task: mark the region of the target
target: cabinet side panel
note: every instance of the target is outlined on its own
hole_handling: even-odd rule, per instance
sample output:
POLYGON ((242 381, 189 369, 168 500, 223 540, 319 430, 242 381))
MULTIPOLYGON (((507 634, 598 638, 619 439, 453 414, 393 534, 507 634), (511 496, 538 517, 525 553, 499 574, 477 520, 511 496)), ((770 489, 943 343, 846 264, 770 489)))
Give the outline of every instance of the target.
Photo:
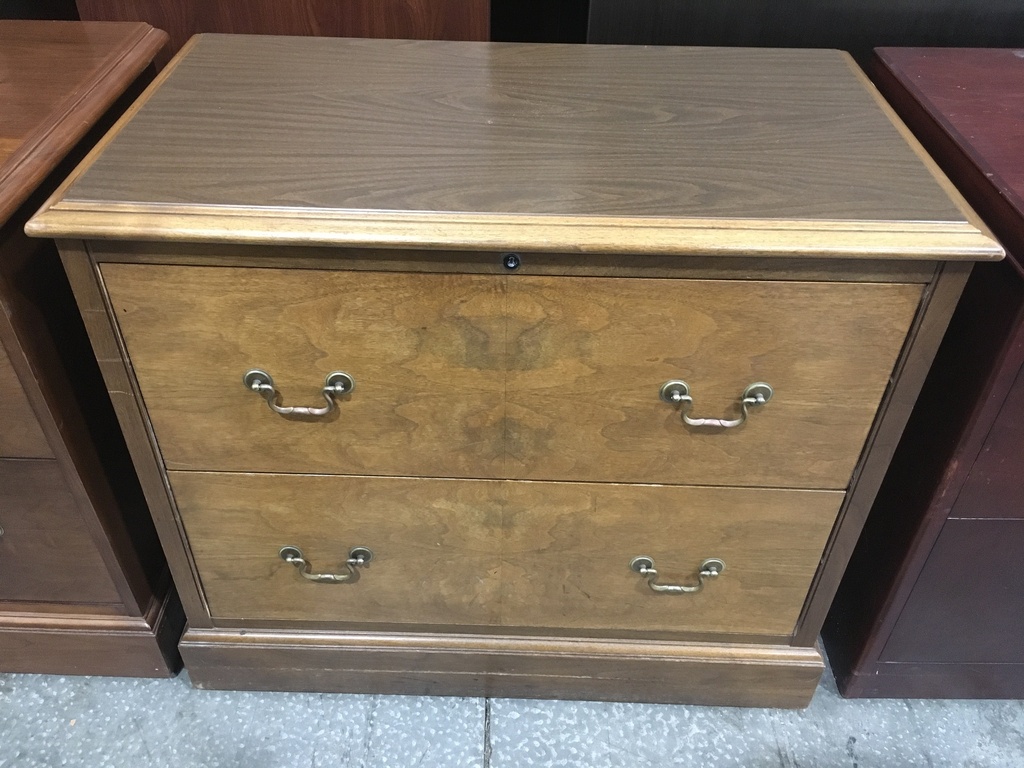
POLYGON ((798 645, 811 645, 816 641, 862 529, 951 317, 973 265, 949 262, 940 267, 934 284, 928 289, 899 361, 866 445, 862 460, 854 475, 846 502, 840 514, 794 639, 798 645))
POLYGON ((106 297, 84 241, 66 241, 58 242, 61 257, 76 298, 109 394, 126 441, 163 548, 190 625, 200 627, 209 626, 209 613, 199 591, 193 563, 185 545, 181 528, 158 456, 153 446, 149 424, 140 406, 133 374, 124 361, 121 342, 108 314, 106 297))

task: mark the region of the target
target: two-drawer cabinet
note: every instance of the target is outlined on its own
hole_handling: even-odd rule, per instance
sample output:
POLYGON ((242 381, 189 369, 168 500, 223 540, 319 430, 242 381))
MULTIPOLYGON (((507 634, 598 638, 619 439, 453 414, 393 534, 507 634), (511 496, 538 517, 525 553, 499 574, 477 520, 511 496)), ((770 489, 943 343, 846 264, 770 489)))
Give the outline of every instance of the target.
POLYGON ((823 670, 816 634, 867 508, 970 265, 1001 253, 841 54, 213 37, 198 38, 30 228, 57 237, 185 600, 191 624, 181 646, 192 680, 202 686, 580 697, 798 706, 807 702, 823 670))

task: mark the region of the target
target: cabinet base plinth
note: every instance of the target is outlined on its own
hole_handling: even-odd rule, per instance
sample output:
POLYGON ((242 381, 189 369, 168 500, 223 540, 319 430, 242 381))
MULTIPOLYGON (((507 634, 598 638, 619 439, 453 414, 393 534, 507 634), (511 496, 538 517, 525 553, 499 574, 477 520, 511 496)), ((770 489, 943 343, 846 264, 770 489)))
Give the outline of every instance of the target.
POLYGON ((808 705, 824 669, 823 657, 817 648, 728 644, 707 644, 593 639, 471 635, 238 631, 190 628, 179 646, 192 681, 198 688, 571 699, 796 708, 808 705))
POLYGON ((28 615, 0 614, 0 672, 75 675, 103 675, 158 678, 175 676, 182 666, 176 646, 186 621, 176 593, 172 591, 161 600, 154 600, 146 615, 141 617, 80 615, 76 614, 28 615))
POLYGON ((842 695, 847 698, 917 698, 940 699, 1024 699, 1024 663, 890 663, 880 662, 866 667, 866 671, 851 672, 842 676, 837 675, 837 684, 842 695))

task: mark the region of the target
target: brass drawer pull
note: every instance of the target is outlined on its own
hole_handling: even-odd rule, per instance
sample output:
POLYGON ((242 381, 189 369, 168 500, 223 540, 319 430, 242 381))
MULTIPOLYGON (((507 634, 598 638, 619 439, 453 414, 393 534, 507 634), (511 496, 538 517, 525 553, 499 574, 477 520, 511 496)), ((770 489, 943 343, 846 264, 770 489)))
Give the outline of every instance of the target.
POLYGON ((264 398, 271 409, 280 415, 325 416, 335 409, 334 396, 352 393, 355 385, 353 378, 346 373, 339 371, 331 372, 326 378, 322 393, 327 404, 323 407, 283 406, 279 404, 280 396, 269 373, 259 369, 252 369, 244 375, 243 382, 246 387, 264 398))
POLYGON ((747 386, 741 396, 741 403, 742 413, 740 417, 733 420, 709 418, 691 418, 687 413, 693 402, 692 398, 689 393, 689 386, 685 381, 677 380, 671 380, 664 383, 660 390, 660 396, 663 401, 681 405, 682 418, 685 423, 691 426, 708 426, 726 428, 736 427, 745 422, 748 416, 748 408, 764 405, 771 399, 774 393, 773 389, 769 384, 762 382, 753 383, 747 386))
POLYGON ((646 578, 648 586, 655 592, 671 594, 696 593, 702 591, 706 580, 717 578, 725 569, 725 563, 719 558, 708 558, 702 562, 698 575, 698 583, 694 585, 672 585, 655 583, 659 572, 655 569, 653 559, 648 556, 633 557, 629 564, 630 569, 646 578))
POLYGON ((311 564, 304 556, 300 548, 293 546, 284 546, 279 552, 279 556, 286 562, 296 567, 303 578, 316 583, 353 583, 359 580, 359 572, 355 569, 368 563, 374 558, 371 550, 365 547, 353 547, 345 564, 348 573, 337 574, 325 573, 313 573, 311 564))

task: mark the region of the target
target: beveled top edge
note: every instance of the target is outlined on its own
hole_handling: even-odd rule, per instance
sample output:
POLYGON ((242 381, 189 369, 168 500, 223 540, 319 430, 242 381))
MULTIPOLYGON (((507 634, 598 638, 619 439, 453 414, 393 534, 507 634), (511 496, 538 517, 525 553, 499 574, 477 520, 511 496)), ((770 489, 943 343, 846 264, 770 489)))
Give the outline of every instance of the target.
POLYGON ((29 234, 52 237, 143 241, 318 245, 435 250, 508 249, 576 253, 628 253, 669 255, 806 256, 824 258, 886 258, 972 260, 999 260, 1003 250, 848 56, 836 51, 872 95, 963 216, 940 220, 743 218, 614 216, 513 213, 390 210, 229 205, 217 204, 190 205, 65 199, 66 194, 204 36, 196 36, 188 42, 108 135, 53 196, 26 229, 29 234))
POLYGON ((801 256, 824 258, 887 258, 969 260, 999 260, 1005 254, 997 242, 967 222, 913 222, 825 220, 691 219, 536 216, 483 214, 449 214, 377 211, 312 211, 303 209, 218 206, 194 207, 88 203, 61 201, 37 214, 26 227, 27 234, 40 237, 177 242, 235 243, 282 245, 331 245, 366 248, 544 251, 574 253, 632 253, 640 255, 801 256))

